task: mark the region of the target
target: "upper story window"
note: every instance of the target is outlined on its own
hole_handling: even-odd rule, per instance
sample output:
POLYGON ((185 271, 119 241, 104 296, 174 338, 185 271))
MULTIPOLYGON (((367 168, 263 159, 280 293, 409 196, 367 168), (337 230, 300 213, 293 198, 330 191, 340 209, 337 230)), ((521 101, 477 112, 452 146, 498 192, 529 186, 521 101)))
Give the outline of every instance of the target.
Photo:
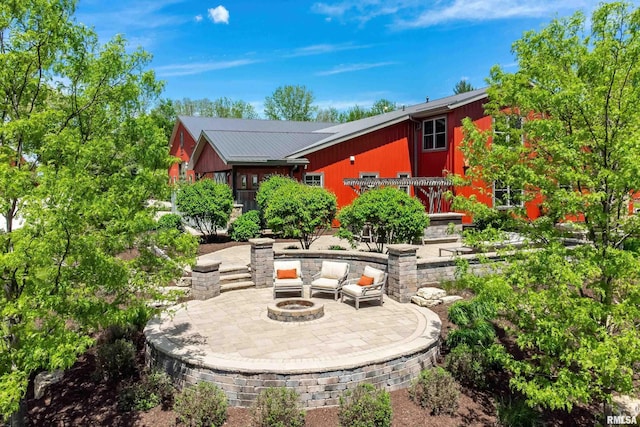
POLYGON ((437 117, 439 118, 430 119, 423 121, 423 151, 436 150, 442 150, 447 148, 447 144, 446 117, 437 117))
POLYGON ((508 145, 512 144, 513 142, 522 144, 524 141, 524 135, 522 131, 524 122, 524 118, 515 114, 506 114, 493 118, 493 143, 497 144, 508 145))
POLYGON ((324 187, 323 173, 306 173, 303 178, 303 182, 307 185, 312 186, 324 187))
POLYGON ((180 130, 180 137, 179 135, 180 141, 180 148, 183 149, 184 147, 184 135, 183 130, 180 130))

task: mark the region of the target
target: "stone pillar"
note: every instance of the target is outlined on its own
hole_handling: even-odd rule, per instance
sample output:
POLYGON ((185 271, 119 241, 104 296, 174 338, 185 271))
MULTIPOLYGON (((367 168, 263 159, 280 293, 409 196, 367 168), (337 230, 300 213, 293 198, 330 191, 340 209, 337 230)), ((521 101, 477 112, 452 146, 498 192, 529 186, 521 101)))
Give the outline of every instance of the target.
POLYGON ((216 260, 212 260, 210 261, 203 261, 196 264, 192 269, 192 296, 197 300, 206 300, 218 296, 220 293, 220 275, 219 271, 220 261, 216 260))
POLYGON ((251 247, 251 270, 252 280, 257 288, 273 287, 273 268, 274 258, 273 245, 275 241, 274 239, 266 238, 259 238, 255 239, 250 239, 251 247))
POLYGON ((388 245, 388 273, 387 294, 393 299, 401 303, 409 303, 411 296, 417 292, 417 259, 416 255, 417 247, 405 244, 398 244, 396 245, 388 245))

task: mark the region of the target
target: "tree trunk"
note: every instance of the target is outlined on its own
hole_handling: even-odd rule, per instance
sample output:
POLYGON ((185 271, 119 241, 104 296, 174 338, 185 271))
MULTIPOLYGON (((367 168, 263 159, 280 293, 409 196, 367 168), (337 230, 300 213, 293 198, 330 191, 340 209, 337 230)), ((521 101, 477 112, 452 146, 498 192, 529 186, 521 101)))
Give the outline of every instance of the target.
POLYGON ((26 425, 27 410, 26 399, 22 398, 20 401, 18 410, 10 415, 8 426, 13 427, 25 427, 26 425))

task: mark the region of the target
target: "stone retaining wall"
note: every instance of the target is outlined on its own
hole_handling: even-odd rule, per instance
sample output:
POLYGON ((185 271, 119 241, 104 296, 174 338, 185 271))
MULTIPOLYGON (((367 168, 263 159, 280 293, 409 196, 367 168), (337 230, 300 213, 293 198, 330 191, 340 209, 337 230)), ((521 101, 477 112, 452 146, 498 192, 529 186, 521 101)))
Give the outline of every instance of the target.
MULTIPOLYGON (((439 285, 446 282, 455 280, 456 262, 458 258, 447 257, 430 257, 432 258, 418 259, 416 264, 418 281, 418 288, 426 286, 439 285)), ((483 275, 498 268, 504 257, 498 255, 493 252, 488 254, 483 254, 488 262, 482 264, 478 258, 478 254, 464 255, 457 257, 468 261, 469 265, 469 271, 477 275, 483 275)))
POLYGON ((267 372, 255 373, 223 371, 186 362, 161 352, 147 342, 146 346, 147 360, 168 373, 181 386, 194 384, 200 381, 212 382, 225 391, 230 406, 249 407, 263 389, 270 387, 285 387, 293 389, 299 394, 303 406, 307 408, 338 405, 340 395, 346 390, 354 389, 359 383, 370 383, 377 387, 392 391, 409 387, 411 380, 417 377, 422 369, 434 366, 439 350, 438 341, 434 340, 429 347, 419 352, 372 364, 339 370, 312 372, 300 374, 272 373, 267 372))

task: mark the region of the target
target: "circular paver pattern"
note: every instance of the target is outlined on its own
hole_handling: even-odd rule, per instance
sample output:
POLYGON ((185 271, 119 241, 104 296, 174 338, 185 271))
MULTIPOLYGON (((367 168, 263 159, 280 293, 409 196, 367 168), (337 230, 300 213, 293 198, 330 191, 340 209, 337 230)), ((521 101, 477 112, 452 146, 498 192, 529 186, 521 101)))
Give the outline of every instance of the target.
POLYGON ((325 316, 316 320, 286 323, 269 319, 267 315, 267 306, 274 303, 271 289, 251 289, 224 293, 215 298, 203 301, 189 301, 168 314, 150 321, 145 330, 148 342, 155 350, 173 358, 193 365, 224 372, 294 374, 333 371, 378 363, 411 355, 432 349, 437 342, 441 325, 439 317, 430 310, 410 304, 400 304, 385 296, 385 305, 363 303, 357 311, 351 301, 342 303, 330 297, 310 299, 324 305, 325 316))

